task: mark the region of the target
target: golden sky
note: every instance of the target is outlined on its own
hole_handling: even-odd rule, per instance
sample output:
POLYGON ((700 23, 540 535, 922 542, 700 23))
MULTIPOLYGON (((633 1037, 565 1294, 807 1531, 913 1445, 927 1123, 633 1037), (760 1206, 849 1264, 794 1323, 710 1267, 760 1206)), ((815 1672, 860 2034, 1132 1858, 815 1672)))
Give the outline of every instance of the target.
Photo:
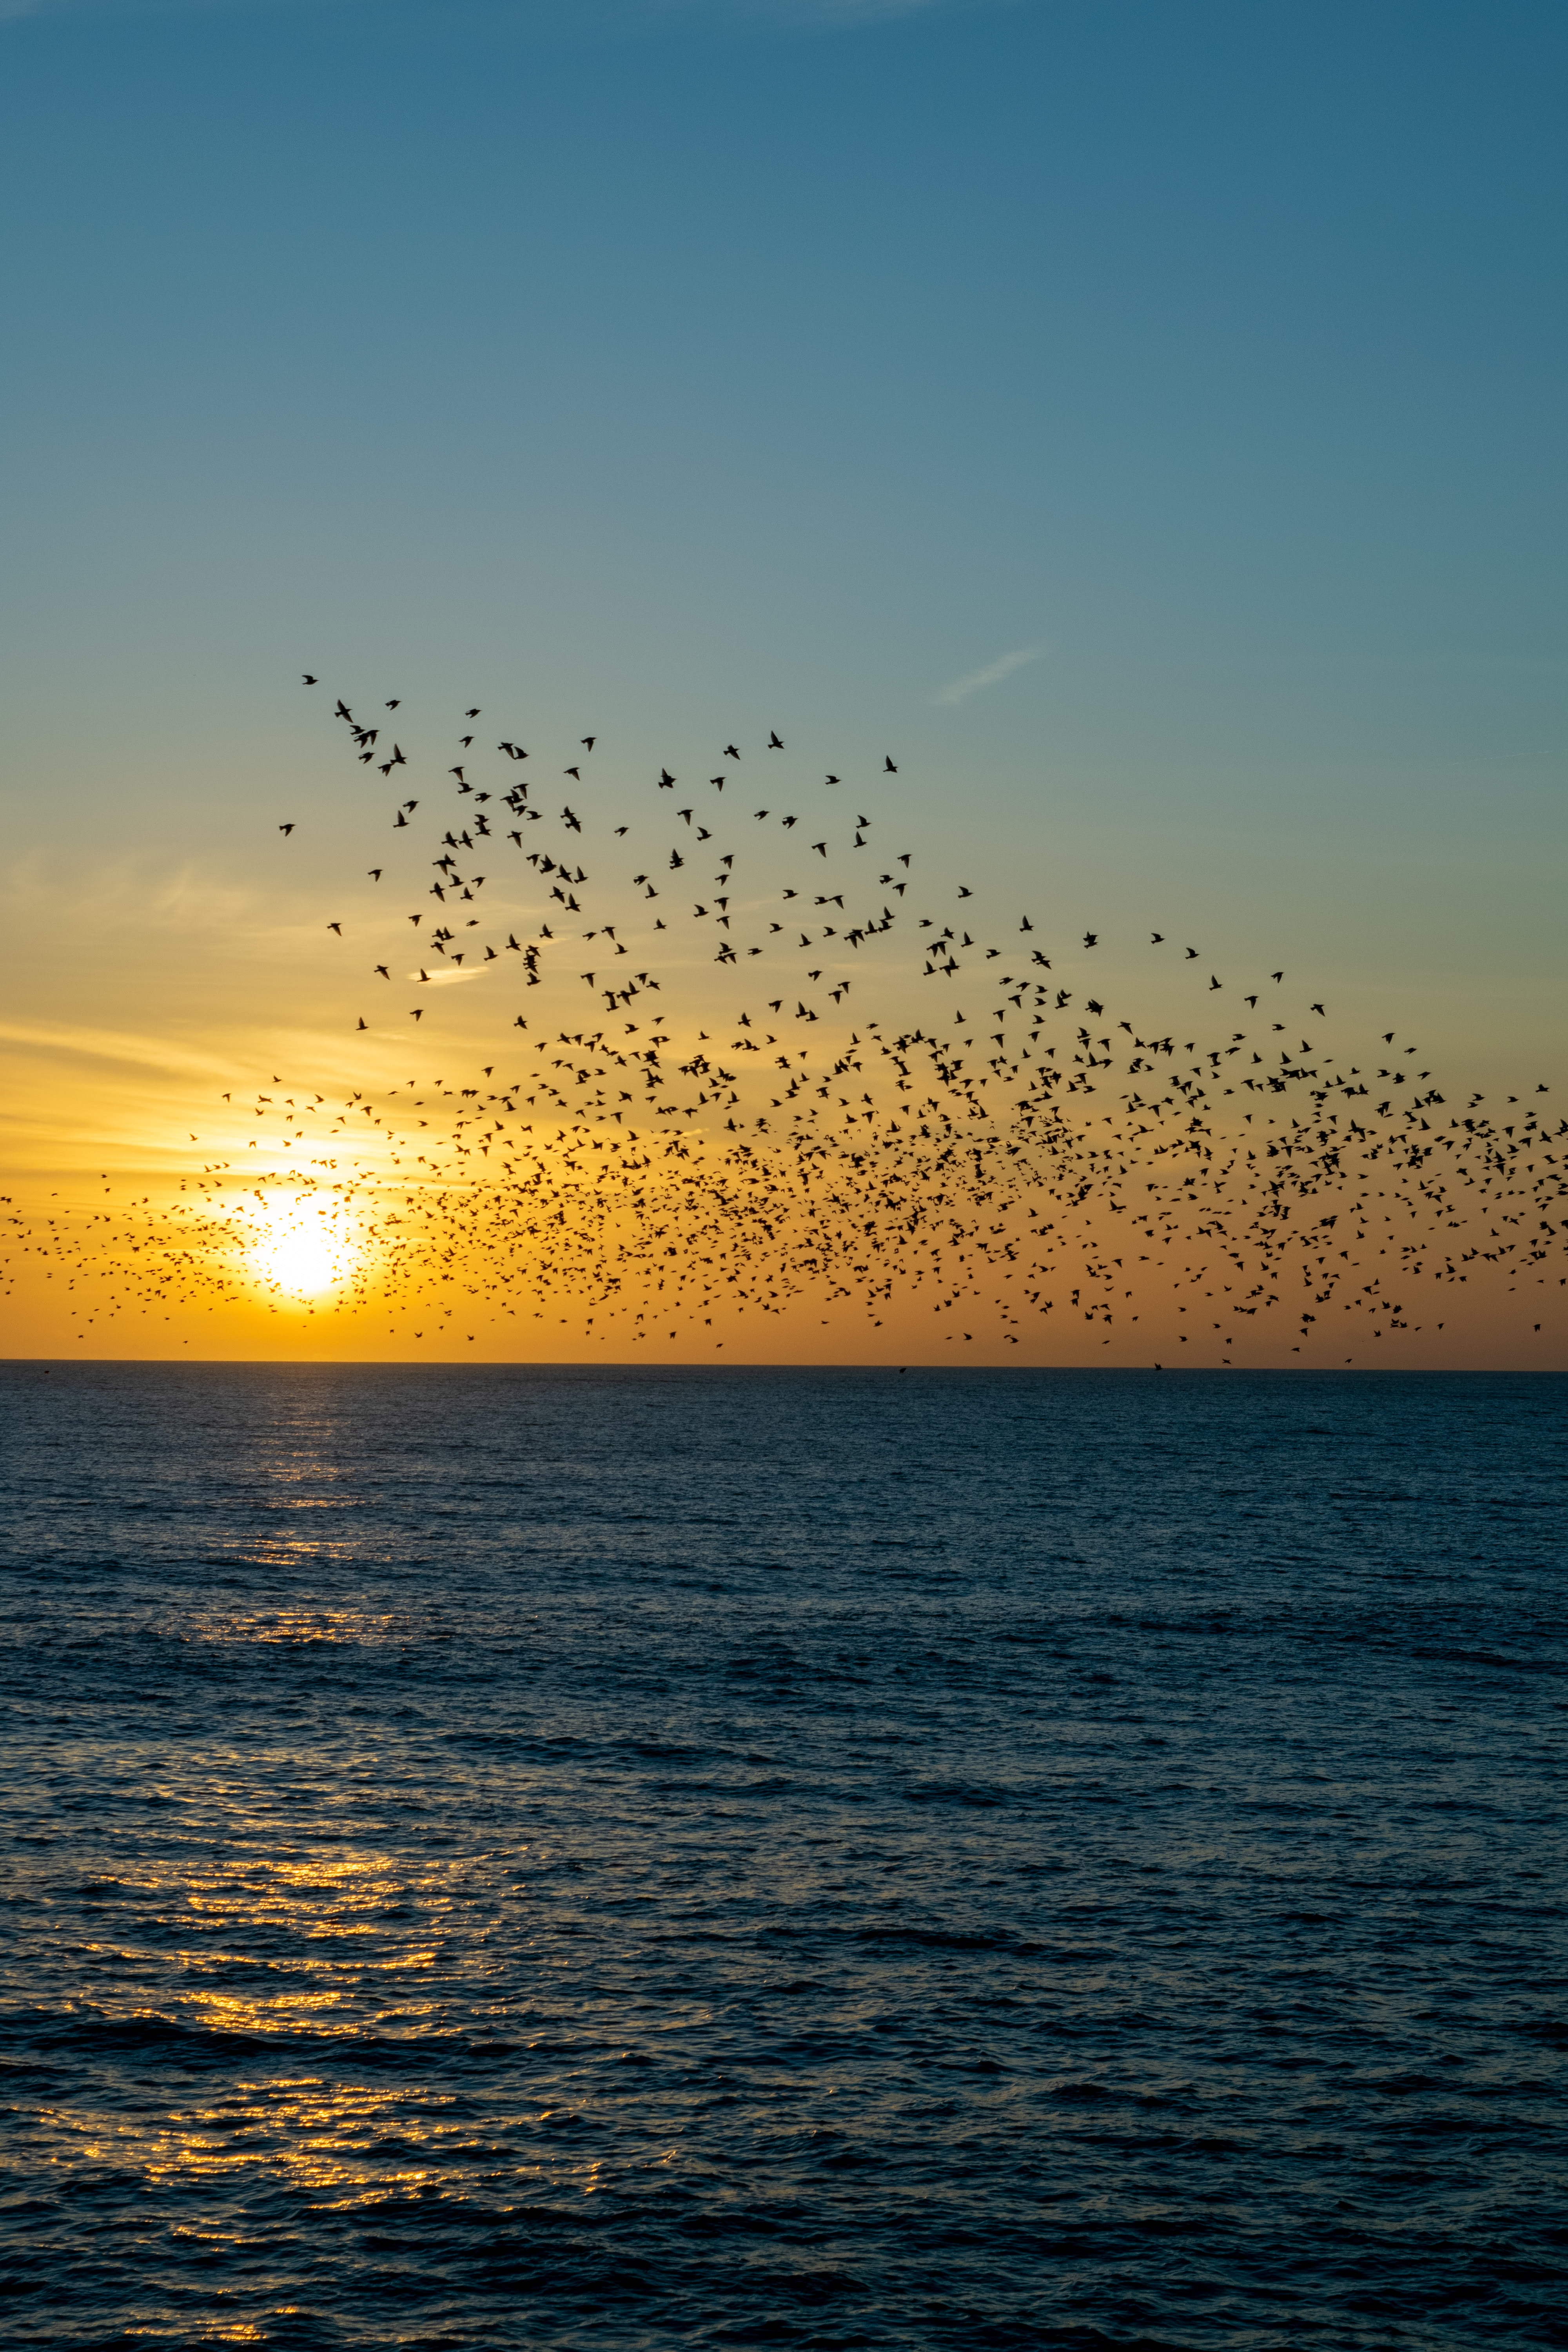
POLYGON ((321 772, 248 809, 249 856, 142 863, 69 892, 37 872, 14 896, 15 931, 49 940, 29 991, 38 1011, 0 1024, 8 1192, 7 1328, 13 1354, 458 1360, 877 1361, 1334 1366, 1561 1363, 1565 1335, 1555 1200, 1568 1193, 1549 1086, 1502 1061, 1467 1093, 1449 1073, 1484 1056, 1459 1020, 1446 1061, 1426 1024, 1379 1030, 1367 982, 1271 965, 1268 954, 1130 920, 1101 877, 1087 930, 1037 842, 1018 848, 910 796, 900 759, 821 769, 763 727, 680 770, 572 739, 535 752, 470 715, 353 708, 316 685, 321 772))

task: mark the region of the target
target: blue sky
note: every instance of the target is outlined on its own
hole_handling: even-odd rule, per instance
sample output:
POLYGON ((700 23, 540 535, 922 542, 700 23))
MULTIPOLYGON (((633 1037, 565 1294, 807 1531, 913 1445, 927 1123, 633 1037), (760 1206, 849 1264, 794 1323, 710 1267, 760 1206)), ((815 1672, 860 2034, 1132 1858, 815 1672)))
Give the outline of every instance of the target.
MULTIPOLYGON (((900 746, 914 821, 965 827, 981 866, 1032 858, 1070 901, 1147 910, 1162 889, 1201 918, 1443 999, 1458 1035, 1471 1014, 1561 1025, 1564 13, 1539 5, 1156 5, 1138 0, 1019 0, 999 6, 442 5, 346 0, 337 5, 35 5, 0 21, 7 752, 26 897, 68 928, 62 875, 161 849, 243 879, 258 803, 324 759, 293 682, 305 664, 363 689, 524 704, 545 725, 648 746, 787 721, 844 761, 900 746)), ((28 943, 29 1001, 73 985, 28 943)))

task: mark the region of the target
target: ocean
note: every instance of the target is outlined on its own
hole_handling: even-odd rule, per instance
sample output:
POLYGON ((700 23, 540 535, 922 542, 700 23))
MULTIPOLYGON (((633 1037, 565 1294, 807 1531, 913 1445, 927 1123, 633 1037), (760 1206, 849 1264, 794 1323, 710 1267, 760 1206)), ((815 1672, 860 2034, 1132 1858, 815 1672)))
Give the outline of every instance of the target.
POLYGON ((1568 2345, 1565 1530, 1568 1381, 1546 1376, 10 1364, 0 1369, 5 1627, 5 2344, 18 2347, 1080 2347, 1244 2351, 1568 2345))

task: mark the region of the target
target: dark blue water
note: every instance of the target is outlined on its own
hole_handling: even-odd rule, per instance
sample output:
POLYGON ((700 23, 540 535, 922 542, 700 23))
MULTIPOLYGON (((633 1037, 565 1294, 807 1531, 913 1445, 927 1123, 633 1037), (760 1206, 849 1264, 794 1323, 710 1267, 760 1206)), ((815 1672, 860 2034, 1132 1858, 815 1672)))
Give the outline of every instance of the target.
POLYGON ((6 2344, 47 2345, 1463 2347, 1568 2343, 1568 2197, 1563 2193, 1566 1382, 1544 1377, 417 1370, 10 1367, 0 1373, 5 1485, 6 2344))

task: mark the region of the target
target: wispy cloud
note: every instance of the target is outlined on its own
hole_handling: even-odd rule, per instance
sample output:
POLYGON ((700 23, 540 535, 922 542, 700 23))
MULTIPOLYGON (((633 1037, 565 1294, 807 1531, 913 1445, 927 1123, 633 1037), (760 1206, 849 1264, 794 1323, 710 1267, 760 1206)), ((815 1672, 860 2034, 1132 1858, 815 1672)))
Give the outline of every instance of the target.
POLYGON ((218 1055, 190 1051, 164 1039, 68 1023, 0 1021, 0 1043, 39 1049, 53 1057, 67 1055, 100 1062, 181 1076, 209 1077, 222 1074, 230 1065, 218 1055))
POLYGON ((1008 651, 987 665, 968 673, 941 688, 933 698, 937 705, 949 708, 958 707, 974 695, 1000 683, 1017 670, 1040 659, 1047 649, 1042 645, 1008 651))

